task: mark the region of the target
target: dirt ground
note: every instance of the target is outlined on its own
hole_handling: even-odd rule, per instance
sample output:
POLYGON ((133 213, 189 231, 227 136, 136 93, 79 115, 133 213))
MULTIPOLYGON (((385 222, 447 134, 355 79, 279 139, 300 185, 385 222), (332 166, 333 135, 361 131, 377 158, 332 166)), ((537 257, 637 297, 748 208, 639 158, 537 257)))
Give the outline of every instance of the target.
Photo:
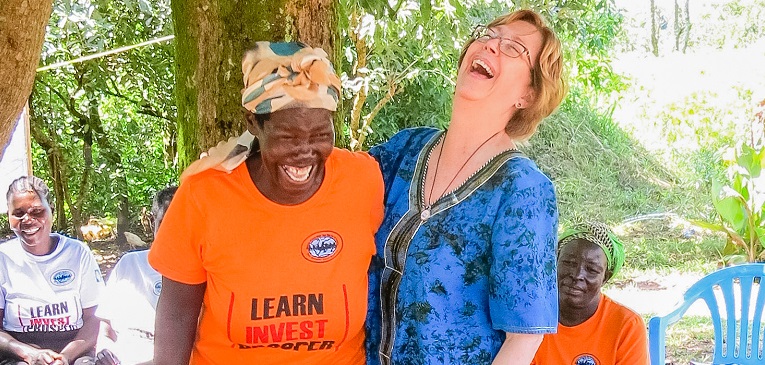
POLYGON ((112 269, 121 256, 132 248, 120 246, 113 241, 94 241, 89 243, 88 243, 94 254, 100 268, 103 276, 107 278, 112 269))

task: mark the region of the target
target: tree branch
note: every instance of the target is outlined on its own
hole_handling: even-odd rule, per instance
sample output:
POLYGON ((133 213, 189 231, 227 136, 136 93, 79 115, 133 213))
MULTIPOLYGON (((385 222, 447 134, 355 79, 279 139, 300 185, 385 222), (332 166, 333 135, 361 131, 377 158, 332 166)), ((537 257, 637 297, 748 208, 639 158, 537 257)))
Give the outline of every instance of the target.
POLYGON ((114 92, 109 90, 104 90, 104 93, 112 96, 120 98, 133 104, 138 106, 137 113, 165 120, 171 123, 175 124, 176 120, 161 113, 151 104, 147 101, 143 101, 132 99, 118 92, 114 92))
POLYGON ((369 129, 369 126, 376 115, 377 115, 384 105, 388 103, 396 93, 398 90, 396 81, 389 82, 389 87, 388 91, 384 97, 377 102, 372 111, 363 118, 363 124, 359 132, 358 145, 359 150, 363 148, 363 144, 368 134, 367 130, 369 129))
POLYGON ((73 206, 67 190, 67 185, 68 179, 66 161, 61 150, 56 142, 50 135, 54 135, 43 124, 37 115, 33 100, 34 98, 34 92, 29 104, 30 126, 30 133, 33 139, 46 151, 53 181, 56 200, 55 203, 56 224, 58 228, 63 228, 66 224, 66 217, 64 209, 65 202, 69 207, 73 217, 79 216, 79 210, 73 206))
POLYGON ((84 115, 78 111, 74 105, 74 99, 70 97, 69 98, 65 97, 62 93, 55 88, 44 81, 38 77, 37 81, 51 90, 58 96, 66 107, 69 112, 74 116, 79 119, 87 119, 84 115))
MULTIPOLYGON (((356 151, 361 149, 361 143, 358 142, 362 132, 359 128, 361 120, 361 112, 367 98, 368 88, 362 85, 354 97, 349 124, 350 140, 350 149, 356 151)), ((356 79, 363 77, 359 73, 359 69, 365 68, 367 63, 367 46, 365 40, 357 34, 358 23, 358 12, 351 13, 350 23, 352 31, 349 34, 356 50, 357 56, 352 70, 353 74, 356 79)))

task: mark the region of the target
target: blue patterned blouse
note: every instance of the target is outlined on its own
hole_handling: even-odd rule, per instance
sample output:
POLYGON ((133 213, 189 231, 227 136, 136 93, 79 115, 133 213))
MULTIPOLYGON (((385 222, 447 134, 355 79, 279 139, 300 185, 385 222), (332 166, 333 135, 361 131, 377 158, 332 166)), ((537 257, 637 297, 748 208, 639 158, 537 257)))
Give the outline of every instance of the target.
POLYGON ((555 246, 557 239, 557 205, 552 183, 530 160, 517 151, 507 151, 495 157, 453 192, 443 196, 427 211, 423 207, 423 182, 428 156, 444 132, 431 128, 404 129, 384 144, 374 147, 370 152, 380 163, 385 183, 385 218, 376 236, 378 256, 370 269, 370 300, 368 320, 367 351, 369 364, 490 364, 498 352, 505 338, 505 332, 533 334, 551 333, 556 330, 558 315, 555 246))

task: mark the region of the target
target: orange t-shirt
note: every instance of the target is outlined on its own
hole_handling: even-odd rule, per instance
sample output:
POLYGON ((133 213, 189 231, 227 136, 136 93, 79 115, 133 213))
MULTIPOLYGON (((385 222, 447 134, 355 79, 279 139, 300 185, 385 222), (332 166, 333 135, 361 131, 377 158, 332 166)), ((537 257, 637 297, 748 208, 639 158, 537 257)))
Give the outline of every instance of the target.
POLYGON ((633 311, 602 294, 595 314, 580 325, 569 327, 558 324, 557 334, 545 334, 542 342, 531 365, 645 365, 649 363, 646 327, 641 317, 633 311))
POLYGON ((207 283, 197 337, 192 355, 192 364, 364 364, 364 324, 367 306, 367 272, 374 250, 374 234, 381 223, 383 211, 383 181, 376 161, 366 154, 335 149, 327 160, 324 180, 316 193, 306 202, 293 206, 279 205, 263 196, 251 180, 245 163, 231 173, 209 170, 191 177, 181 185, 168 210, 149 255, 150 264, 168 279, 189 284, 207 283))

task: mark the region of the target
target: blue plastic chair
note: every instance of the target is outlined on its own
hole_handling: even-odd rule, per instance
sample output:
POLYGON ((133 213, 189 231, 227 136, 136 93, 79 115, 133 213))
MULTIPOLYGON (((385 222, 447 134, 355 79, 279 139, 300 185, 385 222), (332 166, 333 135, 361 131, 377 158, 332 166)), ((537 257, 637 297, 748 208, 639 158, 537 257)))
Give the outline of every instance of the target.
POLYGON ((649 345, 651 365, 665 365, 665 337, 667 327, 680 319, 693 303, 702 298, 710 312, 714 329, 715 343, 712 364, 760 365, 765 364, 760 348, 765 346, 763 332, 765 326, 762 322, 765 305, 765 263, 756 263, 733 266, 716 271, 699 280, 687 290, 681 303, 667 315, 652 317, 649 322, 649 345), (725 318, 721 317, 720 304, 724 305, 725 318))

